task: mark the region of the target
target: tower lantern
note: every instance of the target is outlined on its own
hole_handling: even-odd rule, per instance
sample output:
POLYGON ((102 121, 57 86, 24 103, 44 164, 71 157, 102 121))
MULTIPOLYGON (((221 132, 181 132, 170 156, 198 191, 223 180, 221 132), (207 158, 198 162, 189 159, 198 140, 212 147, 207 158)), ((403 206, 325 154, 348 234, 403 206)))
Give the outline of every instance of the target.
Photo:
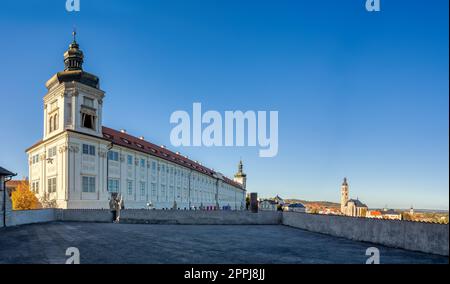
POLYGON ((72 36, 73 34, 73 40, 71 44, 70 43, 69 48, 64 54, 64 63, 65 67, 64 71, 67 71, 82 70, 82 63, 83 65, 84 57, 83 52, 79 49, 79 45, 76 41, 76 31, 73 31, 72 36))

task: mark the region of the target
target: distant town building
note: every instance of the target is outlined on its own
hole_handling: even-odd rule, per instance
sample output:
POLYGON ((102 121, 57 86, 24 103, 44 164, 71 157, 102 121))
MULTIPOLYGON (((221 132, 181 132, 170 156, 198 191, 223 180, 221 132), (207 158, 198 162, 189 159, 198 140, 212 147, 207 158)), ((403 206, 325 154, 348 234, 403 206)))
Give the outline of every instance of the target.
MULTIPOLYGON (((338 208, 334 209, 336 208, 325 208, 323 209, 318 211, 318 214, 329 215, 338 215, 340 213, 340 209, 338 208)), ((308 208, 307 211, 308 213, 308 208)))
POLYGON ((366 217, 367 211, 368 211, 368 207, 357 198, 358 199, 349 199, 349 188, 347 180, 347 178, 344 178, 344 180, 341 186, 341 212, 343 215, 355 217, 366 217))
POLYGON ((367 218, 380 219, 384 218, 383 217, 381 211, 377 210, 369 210, 366 215, 367 218))
POLYGON ((352 199, 348 200, 345 206, 345 215, 355 217, 366 217, 366 212, 367 214, 368 209, 367 205, 366 205, 357 199, 352 199))
POLYGON ((385 208, 381 213, 383 217, 383 219, 396 220, 401 220, 402 218, 402 214, 392 209, 389 209, 385 208))
POLYGON ((383 219, 396 220, 402 220, 402 216, 401 213, 391 209, 385 209, 381 210, 369 210, 366 215, 367 218, 383 219))
POLYGON ((263 211, 276 211, 278 206, 278 203, 276 201, 269 199, 264 199, 259 202, 259 209, 263 211))
POLYGON ((409 213, 412 217, 414 214, 414 210, 412 205, 409 212, 409 213))
POLYGON ((295 204, 290 204, 284 207, 285 212, 286 211, 295 212, 305 213, 306 212, 306 208, 303 204, 299 203, 293 203, 295 204))

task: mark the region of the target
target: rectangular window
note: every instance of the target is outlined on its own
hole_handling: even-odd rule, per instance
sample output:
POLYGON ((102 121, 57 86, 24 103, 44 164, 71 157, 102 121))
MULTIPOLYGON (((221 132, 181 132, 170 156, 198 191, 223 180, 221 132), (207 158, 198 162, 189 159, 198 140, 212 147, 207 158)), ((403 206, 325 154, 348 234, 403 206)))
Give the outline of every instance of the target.
POLYGON ((169 191, 168 193, 169 197, 168 195, 169 200, 172 200, 174 196, 174 188, 173 186, 169 186, 169 191))
POLYGON ((133 157, 130 155, 128 155, 127 158, 127 164, 129 165, 133 165, 133 157))
POLYGON ((133 181, 131 180, 127 180, 127 189, 128 195, 132 195, 133 193, 133 181))
POLYGON ((39 161, 39 155, 36 155, 32 156, 32 164, 37 164, 39 161))
POLYGON ((55 193, 56 191, 56 177, 52 178, 49 178, 48 181, 48 193, 55 193))
POLYGON ((151 187, 152 189, 152 196, 155 197, 157 196, 156 185, 155 183, 152 183, 151 187))
POLYGON ((91 145, 83 144, 83 154, 88 155, 95 156, 95 146, 91 145))
POLYGON ((141 197, 145 196, 145 191, 146 183, 144 182, 140 182, 140 193, 141 197))
POLYGON ((166 201, 164 200, 166 200, 166 192, 165 185, 161 185, 161 196, 160 200, 166 201))
POLYGON ((95 177, 83 176, 82 179, 82 191, 86 193, 94 193, 95 191, 95 177))
POLYGON ((55 147, 49 148, 48 151, 48 158, 52 158, 56 156, 56 152, 57 150, 56 145, 55 147))
POLYGON ((108 154, 108 159, 114 161, 119 161, 119 153, 115 151, 109 151, 108 154))
POLYGON ((34 182, 35 185, 34 188, 35 193, 39 194, 39 181, 34 182))
POLYGON ((108 179, 108 192, 113 193, 118 193, 119 191, 119 180, 117 179, 108 179))
POLYGON ((82 98, 84 99, 83 103, 84 105, 89 107, 94 108, 94 100, 90 98, 86 97, 82 98))
POLYGON ((34 193, 38 194, 39 192, 39 181, 35 181, 31 183, 31 189, 34 193))
POLYGON ((145 168, 146 163, 145 160, 146 159, 142 159, 141 158, 140 163, 141 168, 145 168))
POLYGON ((156 162, 154 161, 152 161, 152 174, 155 175, 156 175, 156 170, 157 166, 156 168, 156 162))

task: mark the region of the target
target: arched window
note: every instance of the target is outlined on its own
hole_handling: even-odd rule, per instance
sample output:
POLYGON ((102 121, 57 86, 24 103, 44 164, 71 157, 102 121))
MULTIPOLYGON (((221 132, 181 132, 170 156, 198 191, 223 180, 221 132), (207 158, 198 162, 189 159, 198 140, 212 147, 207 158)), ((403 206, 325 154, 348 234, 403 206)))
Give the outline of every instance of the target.
POLYGON ((50 117, 49 122, 49 132, 51 133, 53 130, 53 119, 54 118, 50 117))
POLYGON ((54 130, 57 130, 58 128, 58 114, 55 114, 54 116, 54 120, 53 127, 54 125, 54 130))

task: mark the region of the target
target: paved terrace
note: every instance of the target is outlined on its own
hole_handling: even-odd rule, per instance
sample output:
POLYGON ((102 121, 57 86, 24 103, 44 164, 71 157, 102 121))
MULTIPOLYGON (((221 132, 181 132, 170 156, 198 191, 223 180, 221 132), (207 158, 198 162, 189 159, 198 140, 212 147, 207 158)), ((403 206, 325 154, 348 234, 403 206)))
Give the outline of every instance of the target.
POLYGON ((157 225, 54 222, 43 224, 29 225, 0 229, 0 263, 64 263, 66 259, 65 252, 68 247, 76 247, 80 249, 81 263, 154 263, 159 264, 170 263, 236 263, 240 264, 251 263, 364 263, 367 258, 365 254, 366 248, 374 246, 380 249, 381 263, 448 263, 448 258, 439 256, 396 249, 338 238, 279 225, 157 225))

